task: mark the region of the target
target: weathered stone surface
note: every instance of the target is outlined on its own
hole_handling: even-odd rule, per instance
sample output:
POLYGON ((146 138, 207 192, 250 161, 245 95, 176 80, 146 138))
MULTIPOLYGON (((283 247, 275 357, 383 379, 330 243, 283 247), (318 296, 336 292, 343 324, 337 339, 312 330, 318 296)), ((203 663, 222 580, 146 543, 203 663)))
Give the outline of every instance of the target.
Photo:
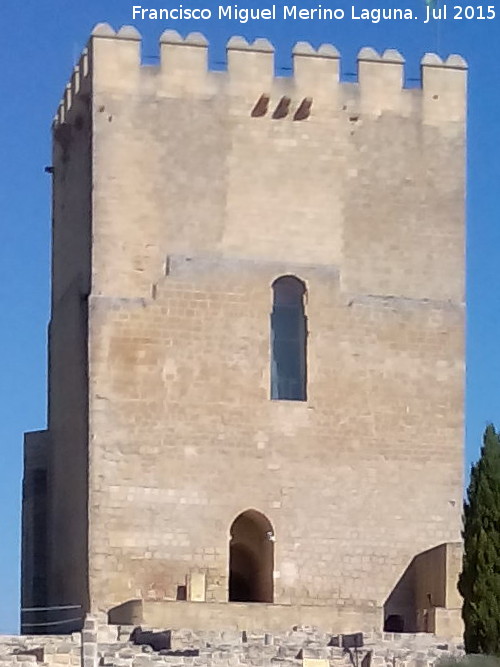
MULTIPOLYGON (((266 518, 272 530, 265 530, 267 597, 286 608, 316 607, 342 625, 335 632, 382 628, 383 615, 407 614, 405 630, 423 607, 407 610, 414 595, 404 576, 414 557, 440 544, 460 541, 462 482, 463 408, 465 70, 455 57, 447 63, 429 55, 423 62, 423 89, 402 90, 404 62, 391 51, 385 58, 366 48, 360 53, 358 84, 338 82, 338 59, 324 49, 313 56, 303 44, 296 55, 293 81, 275 80, 272 48, 265 42, 230 41, 227 74, 206 72, 206 43, 199 37, 164 36, 159 69, 141 67, 138 35, 99 26, 67 89, 54 126, 54 177, 52 315, 50 331, 50 431, 27 439, 27 471, 35 471, 33 445, 45 441, 51 504, 57 516, 47 514, 49 599, 89 608, 106 610, 137 600, 181 603, 188 575, 201 572, 205 578, 198 615, 215 623, 209 602, 225 603, 229 595, 230 529, 237 515, 253 508, 266 518), (307 349, 307 401, 270 400, 272 283, 279 277, 292 274, 306 285, 307 349), (254 118, 250 112, 263 94, 270 95, 269 112, 254 118), (309 118, 293 121, 298 104, 311 98, 309 118), (272 118, 281 99, 289 113, 272 118)), ((37 578, 31 540, 36 504, 26 483, 23 606, 29 606, 37 578)), ((243 608, 229 627, 242 631, 247 611, 243 608)), ((453 619, 435 618, 450 628, 453 619)))

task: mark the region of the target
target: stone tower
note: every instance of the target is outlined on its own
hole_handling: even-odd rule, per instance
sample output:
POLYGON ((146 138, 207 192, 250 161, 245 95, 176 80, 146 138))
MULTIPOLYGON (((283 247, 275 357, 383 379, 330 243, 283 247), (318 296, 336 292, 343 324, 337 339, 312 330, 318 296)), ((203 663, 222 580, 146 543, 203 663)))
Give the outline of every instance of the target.
POLYGON ((26 435, 23 511, 23 606, 70 605, 109 612, 111 620, 190 626, 314 623, 345 632, 388 625, 414 631, 456 621, 459 603, 453 584, 459 563, 462 472, 464 344, 464 161, 467 67, 460 57, 424 56, 421 88, 404 89, 404 60, 397 51, 360 50, 357 83, 339 83, 339 55, 332 46, 295 45, 292 77, 275 78, 273 48, 266 40, 230 39, 225 73, 207 70, 207 41, 196 32, 183 39, 170 30, 161 36, 159 66, 141 66, 141 39, 134 27, 115 32, 103 23, 97 26, 67 88, 53 125, 53 243, 48 430, 26 435))

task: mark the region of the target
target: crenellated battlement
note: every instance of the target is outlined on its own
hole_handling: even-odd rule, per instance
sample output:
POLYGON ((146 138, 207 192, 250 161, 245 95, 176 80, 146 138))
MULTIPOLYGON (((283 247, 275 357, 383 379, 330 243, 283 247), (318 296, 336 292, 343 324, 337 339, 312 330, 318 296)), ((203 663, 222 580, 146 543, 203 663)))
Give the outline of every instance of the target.
POLYGON ((86 47, 80 57, 78 64, 74 68, 70 80, 66 86, 63 96, 60 102, 56 113, 54 117, 54 126, 66 122, 69 113, 73 106, 73 102, 77 96, 81 97, 89 94, 90 90, 89 62, 88 51, 86 47))
POLYGON ((304 120, 315 114, 329 114, 348 104, 350 110, 378 115, 385 111, 407 116, 421 113, 426 122, 465 121, 466 76, 467 64, 461 56, 453 54, 443 61, 436 53, 426 53, 421 61, 421 88, 405 89, 405 59, 396 49, 387 49, 381 54, 371 47, 362 47, 357 56, 357 82, 340 82, 340 54, 332 44, 322 44, 317 50, 307 42, 298 42, 293 49, 293 74, 289 77, 275 77, 274 46, 266 39, 260 38, 251 43, 241 36, 234 36, 227 43, 227 70, 223 72, 209 71, 208 42, 200 32, 192 32, 184 39, 175 30, 166 30, 159 39, 160 57, 158 66, 141 64, 141 35, 133 26, 123 26, 116 32, 105 22, 96 26, 66 89, 55 118, 56 125, 64 122, 76 96, 82 93, 105 91, 138 95, 155 95, 161 97, 197 97, 206 98, 221 94, 248 100, 249 114, 255 117, 289 118, 295 120, 304 120))

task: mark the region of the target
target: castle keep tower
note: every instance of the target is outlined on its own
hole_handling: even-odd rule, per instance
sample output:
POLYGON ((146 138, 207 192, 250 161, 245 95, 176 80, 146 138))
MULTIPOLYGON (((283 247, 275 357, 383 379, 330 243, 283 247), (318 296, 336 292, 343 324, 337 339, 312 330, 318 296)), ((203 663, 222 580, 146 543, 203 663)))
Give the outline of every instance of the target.
POLYGON ((184 39, 169 30, 161 37, 161 65, 141 66, 141 40, 134 27, 115 32, 105 24, 97 26, 66 90, 53 125, 53 258, 48 430, 26 435, 23 513, 23 606, 81 605, 84 610, 111 610, 110 619, 141 618, 150 625, 288 625, 298 622, 327 625, 341 632, 397 624, 414 631, 456 616, 459 605, 453 585, 459 553, 460 528, 462 490, 464 269, 464 167, 466 67, 461 57, 424 56, 421 89, 404 89, 404 60, 397 51, 360 50, 357 83, 339 83, 339 55, 333 47, 298 43, 293 52, 293 77, 275 78, 273 48, 266 40, 229 40, 227 72, 209 72, 206 40, 196 32, 184 39))

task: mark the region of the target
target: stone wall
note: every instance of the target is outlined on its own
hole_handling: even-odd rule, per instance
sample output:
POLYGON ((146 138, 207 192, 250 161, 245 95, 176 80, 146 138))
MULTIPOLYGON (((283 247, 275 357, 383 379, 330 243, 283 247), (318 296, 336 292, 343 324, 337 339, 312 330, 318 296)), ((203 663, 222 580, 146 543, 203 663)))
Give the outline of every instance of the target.
POLYGON ((415 572, 415 607, 417 615, 416 629, 420 631, 428 631, 440 634, 443 628, 454 627, 456 634, 460 634, 462 626, 461 612, 462 602, 457 586, 458 577, 462 567, 462 558, 463 552, 461 543, 445 544, 418 555, 413 564, 415 572))
POLYGON ((239 513, 252 507, 266 514, 275 532, 274 600, 278 603, 327 605, 334 601, 384 604, 415 555, 434 545, 460 538, 462 364, 456 361, 462 354, 462 311, 454 306, 372 297, 346 300, 334 276, 304 266, 297 272, 308 284, 309 360, 308 403, 269 401, 269 331, 270 285, 278 272, 275 266, 239 263, 234 269, 223 262, 209 271, 196 258, 171 272, 158 286, 155 299, 132 300, 92 297, 92 389, 94 558, 91 565, 95 604, 108 608, 132 598, 174 599, 190 571, 201 570, 207 573, 207 601, 227 601, 230 526, 239 513))
POLYGON ((318 626, 332 632, 352 632, 354 628, 360 631, 371 632, 383 626, 383 610, 373 605, 352 604, 348 605, 341 604, 328 606, 312 605, 295 606, 291 605, 244 603, 205 603, 185 601, 144 601, 138 600, 129 602, 109 612, 110 622, 117 624, 133 624, 154 627, 187 627, 197 631, 207 630, 212 631, 224 628, 239 631, 259 631, 264 627, 271 632, 283 632, 294 625, 309 625, 318 626))

